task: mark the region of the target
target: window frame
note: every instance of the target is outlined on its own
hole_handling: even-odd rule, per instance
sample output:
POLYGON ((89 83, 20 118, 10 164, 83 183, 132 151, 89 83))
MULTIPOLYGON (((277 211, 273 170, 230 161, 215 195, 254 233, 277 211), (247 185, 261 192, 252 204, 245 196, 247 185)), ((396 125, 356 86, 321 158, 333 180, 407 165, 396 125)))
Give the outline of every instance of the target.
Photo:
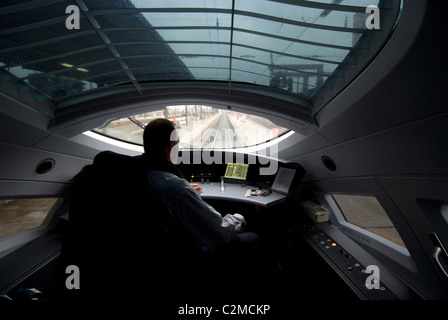
MULTIPOLYGON (((331 224, 344 234, 346 236, 354 241, 362 247, 376 256, 381 259, 386 258, 386 260, 396 263, 406 268, 412 272, 417 272, 416 268, 411 255, 407 248, 405 248, 383 237, 348 222, 346 220, 341 210, 333 197, 333 194, 355 195, 368 196, 374 196, 393 223, 393 220, 387 212, 387 208, 381 203, 381 199, 374 194, 370 193, 342 192, 328 192, 322 193, 323 199, 329 206, 330 220, 331 224)), ((406 244, 406 240, 400 233, 400 236, 406 244)))
MULTIPOLYGON (((336 193, 332 193, 332 197, 339 209, 338 213, 340 212, 342 215, 342 219, 350 225, 361 229, 367 232, 372 233, 391 242, 407 249, 405 244, 394 224, 387 213, 384 208, 375 196, 371 194, 358 194, 336 193), (404 246, 402 246, 396 242, 387 238, 378 233, 368 230, 371 229, 381 228, 378 226, 362 226, 352 221, 363 217, 358 216, 354 217, 352 213, 344 209, 342 203, 335 196, 358 197, 372 198, 376 203, 382 211, 379 216, 383 216, 387 219, 387 223, 395 230, 404 246)), ((368 213, 368 209, 364 212, 368 213)))
MULTIPOLYGON (((335 225, 339 225, 342 231, 359 242, 360 239, 362 239, 366 242, 370 242, 371 245, 380 244, 387 246, 395 251, 409 256, 409 251, 405 248, 397 244, 390 240, 372 232, 347 221, 343 212, 336 201, 333 197, 336 193, 337 195, 360 196, 373 196, 383 208, 387 215, 387 213, 381 203, 375 195, 371 194, 364 194, 332 192, 325 195, 325 199, 329 204, 331 209, 332 215, 336 223, 335 225), (371 239, 362 236, 362 235, 366 236, 371 239), (349 230, 353 232, 347 231, 349 230)), ((390 218, 388 214, 389 220, 390 218)))

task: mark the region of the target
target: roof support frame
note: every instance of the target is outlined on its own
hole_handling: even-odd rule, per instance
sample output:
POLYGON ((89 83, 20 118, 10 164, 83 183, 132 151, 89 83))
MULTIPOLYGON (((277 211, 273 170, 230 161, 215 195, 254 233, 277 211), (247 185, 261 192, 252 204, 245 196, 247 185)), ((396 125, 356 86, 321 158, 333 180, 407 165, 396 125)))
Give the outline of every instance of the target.
POLYGON ((106 46, 120 65, 131 81, 141 96, 142 92, 142 89, 135 77, 129 69, 126 64, 121 58, 117 51, 112 45, 110 40, 101 28, 94 16, 89 13, 89 9, 85 4, 83 0, 74 0, 95 31, 102 40, 106 46))
MULTIPOLYGON (((274 50, 267 49, 261 48, 239 43, 231 42, 202 41, 169 41, 165 42, 149 41, 130 41, 128 42, 123 42, 115 43, 114 46, 120 46, 124 45, 127 46, 131 45, 148 44, 157 44, 161 43, 176 44, 206 44, 231 45, 244 48, 250 49, 257 50, 268 53, 276 54, 289 57, 294 58, 313 61, 326 63, 339 65, 342 64, 351 64, 348 62, 342 62, 312 57, 303 56, 299 55, 295 55, 274 50)), ((181 53, 176 54, 179 56, 185 55, 181 53)))
POLYGON ((28 1, 8 6, 1 7, 0 14, 1 15, 5 15, 32 9, 50 5, 52 4, 67 1, 65 0, 35 0, 31 1, 28 1))
POLYGON ((19 66, 24 66, 32 64, 45 62, 61 58, 68 57, 73 55, 80 54, 87 52, 92 51, 99 49, 104 49, 107 47, 103 44, 93 46, 64 53, 46 57, 47 58, 42 58, 28 61, 21 63, 11 64, 7 66, 9 68, 19 66))
POLYGON ((232 9, 231 22, 230 41, 229 63, 229 80, 228 78, 229 86, 229 96, 232 92, 232 73, 233 49, 233 45, 234 25, 234 19, 235 13, 234 15, 235 9, 235 0, 232 0, 232 9))
MULTIPOLYGON (((301 70, 286 66, 282 65, 283 66, 276 66, 286 71, 293 72, 299 72, 303 74, 307 74, 309 76, 324 76, 328 78, 341 78, 338 76, 321 72, 313 72, 301 70)), ((106 72, 104 73, 77 79, 73 81, 65 83, 61 83, 54 86, 44 87, 46 88, 57 87, 66 84, 87 80, 91 78, 109 74, 117 72, 123 70, 116 70, 112 72, 106 72)), ((252 63, 269 67, 277 67, 270 64, 243 58, 237 57, 233 57, 233 59, 252 63)), ((123 59, 131 59, 151 57, 158 57, 156 56, 164 57, 168 55, 143 55, 139 56, 136 56, 132 56, 120 57, 123 59)), ((213 55, 184 54, 179 56, 198 56, 209 57, 222 58, 227 59, 227 56, 213 55)), ((59 73, 70 69, 77 69, 75 68, 83 65, 79 65, 74 67, 61 70, 59 70, 59 73)), ((106 59, 99 62, 103 63, 106 61, 112 61, 115 59, 106 59)), ((140 68, 128 68, 129 72, 133 72, 131 71, 140 68)), ((28 79, 29 77, 19 79, 14 79, 15 81, 28 79)), ((42 74, 38 74, 33 77, 42 76, 49 73, 42 74)), ((97 63, 89 63, 84 65, 84 66, 96 64, 97 63)))
MULTIPOLYGON (((352 47, 334 44, 318 42, 311 41, 288 37, 276 35, 253 30, 238 28, 234 27, 233 29, 235 32, 239 32, 253 34, 266 37, 271 38, 293 42, 324 47, 347 50, 367 50, 359 47, 352 47)), ((158 31, 159 30, 207 30, 211 31, 215 30, 220 31, 231 31, 231 27, 199 26, 163 26, 159 27, 154 27, 154 30, 158 31)), ((127 31, 144 31, 149 29, 145 27, 106 27, 102 30, 106 32, 127 31)))
MULTIPOLYGON (((96 10, 90 11, 89 13, 96 16, 101 15, 106 15, 130 13, 160 12, 161 13, 186 13, 190 12, 195 13, 195 12, 210 13, 222 13, 231 14, 232 20, 237 15, 271 21, 314 29, 320 29, 334 31, 361 33, 368 33, 379 32, 379 30, 373 29, 363 29, 316 24, 301 21, 282 18, 271 15, 234 9, 231 10, 227 9, 213 9, 195 8, 197 9, 189 8, 160 8, 154 9, 136 8, 134 9, 118 9, 96 10)), ((156 30, 159 27, 155 26, 156 30)))
MULTIPOLYGON (((233 28, 233 32, 239 32, 253 34, 265 37, 305 44, 330 48, 346 50, 353 50, 357 51, 366 49, 358 47, 350 47, 303 40, 270 34, 252 30, 237 28, 233 28)), ((70 35, 62 36, 36 42, 29 44, 1 49, 0 48, 0 53, 10 52, 55 43, 59 41, 67 40, 88 35, 93 34, 94 30, 85 30, 87 31, 77 32, 70 35)), ((29 64, 52 60, 61 57, 68 56, 108 46, 105 43, 87 48, 56 55, 45 58, 27 61, 23 64, 29 64)), ((168 30, 172 29, 177 30, 197 30, 201 29, 206 30, 224 30, 231 31, 231 28, 223 27, 192 27, 188 26, 186 27, 159 27, 154 30, 168 30)), ((101 28, 103 32, 134 30, 148 30, 148 28, 136 27, 132 27, 130 28, 101 28)), ((16 64, 15 65, 11 65, 8 67, 13 67, 22 64, 16 64)), ((120 43, 115 43, 110 45, 120 45, 120 43)))
MULTIPOLYGON (((316 2, 309 0, 268 0, 270 1, 289 5, 293 5, 303 7, 333 11, 355 12, 365 13, 365 7, 360 6, 342 5, 334 3, 328 3, 316 2)), ((388 8, 384 8, 387 10, 388 8)))
POLYGON ((255 18, 259 19, 272 21, 280 23, 298 26, 304 27, 312 29, 320 29, 325 30, 345 32, 356 33, 377 33, 382 30, 370 29, 365 29, 342 27, 334 26, 318 24, 304 22, 297 20, 286 19, 259 13, 245 11, 239 10, 235 10, 235 15, 238 15, 255 18))
POLYGON ((19 32, 27 31, 39 28, 48 26, 53 24, 57 24, 65 21, 67 17, 65 16, 58 16, 58 17, 36 22, 10 28, 2 29, 0 31, 0 35, 9 34, 19 32))
POLYGON ((48 39, 34 42, 21 45, 17 46, 0 49, 0 53, 4 53, 36 47, 44 45, 56 43, 60 41, 68 40, 88 35, 94 34, 96 32, 93 30, 85 30, 87 31, 82 31, 76 32, 69 34, 48 39))

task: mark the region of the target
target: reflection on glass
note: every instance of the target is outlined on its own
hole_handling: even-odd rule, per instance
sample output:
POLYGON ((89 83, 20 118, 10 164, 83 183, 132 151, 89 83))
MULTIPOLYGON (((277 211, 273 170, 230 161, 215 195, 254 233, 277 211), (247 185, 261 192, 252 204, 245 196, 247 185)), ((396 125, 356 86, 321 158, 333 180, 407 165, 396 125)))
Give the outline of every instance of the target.
POLYGON ((212 107, 200 105, 179 105, 175 106, 168 106, 163 110, 155 111, 116 120, 112 121, 103 127, 94 129, 94 131, 114 138, 138 144, 143 144, 142 138, 144 127, 152 120, 158 118, 163 118, 172 120, 179 132, 180 138, 180 148, 209 148, 213 149, 246 147, 259 144, 276 138, 287 131, 287 129, 276 125, 267 119, 260 117, 238 112, 217 109, 212 107))

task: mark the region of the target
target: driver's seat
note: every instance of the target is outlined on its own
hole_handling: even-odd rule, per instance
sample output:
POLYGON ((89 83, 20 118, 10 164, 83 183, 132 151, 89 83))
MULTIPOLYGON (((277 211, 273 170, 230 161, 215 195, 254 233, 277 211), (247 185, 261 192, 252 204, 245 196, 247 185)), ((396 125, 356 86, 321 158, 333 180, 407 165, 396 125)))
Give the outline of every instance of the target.
POLYGON ((70 202, 69 223, 68 231, 62 247, 60 269, 61 285, 67 276, 64 272, 68 265, 78 265, 81 277, 81 288, 72 290, 62 289, 64 297, 76 297, 89 300, 119 295, 123 298, 145 296, 151 291, 160 293, 170 283, 177 281, 177 277, 181 277, 178 266, 187 253, 184 246, 185 242, 175 223, 167 213, 163 204, 155 195, 149 193, 147 175, 138 158, 116 153, 111 151, 103 151, 94 158, 93 164, 85 166, 73 179, 73 188, 70 202))

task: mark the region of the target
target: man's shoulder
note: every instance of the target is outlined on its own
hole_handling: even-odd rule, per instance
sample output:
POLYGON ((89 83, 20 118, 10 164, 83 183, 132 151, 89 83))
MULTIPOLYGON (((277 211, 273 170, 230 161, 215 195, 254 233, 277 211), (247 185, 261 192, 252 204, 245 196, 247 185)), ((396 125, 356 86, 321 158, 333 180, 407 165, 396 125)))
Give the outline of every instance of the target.
POLYGON ((168 187, 172 190, 176 188, 180 190, 185 188, 188 184, 189 183, 185 180, 180 178, 174 174, 168 172, 155 170, 151 170, 147 172, 148 180, 150 184, 150 185, 155 184, 159 185, 160 186, 168 187))

